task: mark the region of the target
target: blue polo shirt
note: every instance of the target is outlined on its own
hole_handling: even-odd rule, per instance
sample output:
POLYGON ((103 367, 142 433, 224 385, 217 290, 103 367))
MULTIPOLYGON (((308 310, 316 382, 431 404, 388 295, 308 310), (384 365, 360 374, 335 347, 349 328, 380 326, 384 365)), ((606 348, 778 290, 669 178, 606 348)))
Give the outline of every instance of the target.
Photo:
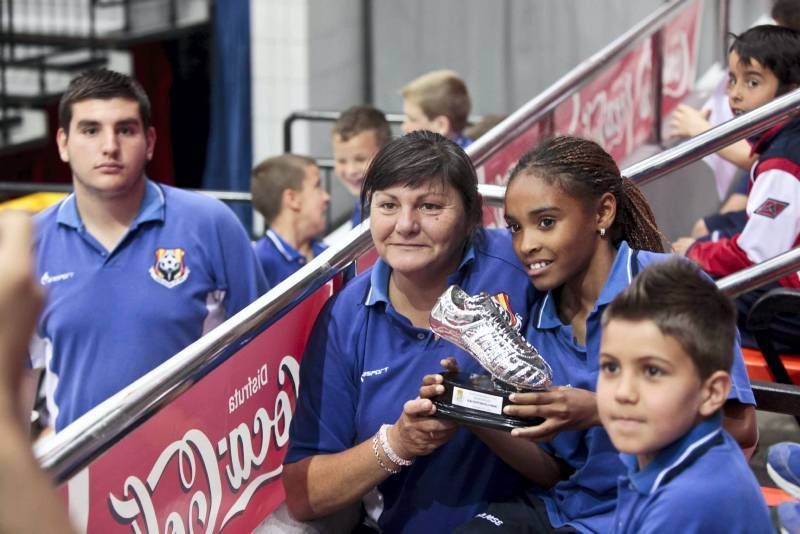
POLYGON ((354 204, 353 211, 351 217, 351 223, 352 227, 355 227, 362 222, 362 207, 359 199, 357 199, 354 204))
POLYGON ((721 413, 709 419, 698 423, 682 437, 661 451, 643 470, 639 471, 636 456, 623 454, 619 456, 627 469, 627 476, 620 477, 618 485, 618 499, 613 532, 621 534, 660 533, 673 531, 689 534, 715 532, 750 534, 773 533, 769 511, 757 481, 747 463, 738 444, 721 426, 721 413))
MULTIPOLYGON (((388 297, 390 269, 380 258, 374 266, 354 279, 329 301, 317 320, 302 361, 300 394, 291 427, 291 440, 285 463, 292 463, 313 455, 340 452, 372 438, 382 424, 396 422, 406 401, 417 398, 423 375, 441 371, 439 361, 446 356, 455 356, 461 369, 468 372, 483 371, 475 359, 449 342, 435 338, 427 328, 415 328, 408 319, 395 311, 388 297)), ((482 510, 488 502, 509 497, 528 486, 521 476, 507 466, 467 429, 461 428, 450 441, 429 455, 417 458, 413 465, 390 477, 364 498, 368 510, 385 532, 448 532, 482 510)), ((536 293, 512 250, 510 236, 506 230, 477 230, 456 271, 450 275, 448 282, 460 284, 471 295, 483 290, 490 293, 507 292, 515 311, 528 310, 536 293)))
MULTIPOLYGON (((308 259, 272 229, 268 229, 263 237, 254 244, 255 251, 268 282, 272 288, 305 265, 308 259)), ((319 240, 313 240, 311 244, 312 251, 315 257, 328 247, 319 240)))
POLYGON ((469 138, 462 134, 460 134, 453 140, 460 148, 465 149, 470 145, 472 144, 473 140, 469 138))
POLYGON ((74 193, 37 216, 37 274, 48 295, 29 352, 33 368, 45 368, 45 389, 51 421, 58 430, 136 379, 150 371, 264 293, 268 287, 244 229, 229 208, 211 197, 153 183, 148 180, 139 213, 115 249, 108 252, 85 228, 78 211, 74 193))
MULTIPOLYGON (((542 445, 548 453, 562 459, 576 471, 570 478, 562 481, 540 495, 546 506, 551 523, 557 528, 566 524, 583 531, 607 532, 611 530, 618 477, 625 472, 608 435, 602 427, 593 427, 583 431, 562 432, 550 442, 542 445)), ((633 277, 648 264, 669 259, 672 255, 632 250, 624 240, 619 247, 608 278, 586 323, 586 347, 576 342, 571 325, 561 324, 552 291, 536 304, 531 315, 526 337, 545 357, 553 369, 553 385, 567 385, 595 392, 599 371, 599 352, 602 313, 610 302, 629 285, 633 277)), ((732 388, 730 396, 745 404, 755 403, 737 339, 732 370, 732 388)))

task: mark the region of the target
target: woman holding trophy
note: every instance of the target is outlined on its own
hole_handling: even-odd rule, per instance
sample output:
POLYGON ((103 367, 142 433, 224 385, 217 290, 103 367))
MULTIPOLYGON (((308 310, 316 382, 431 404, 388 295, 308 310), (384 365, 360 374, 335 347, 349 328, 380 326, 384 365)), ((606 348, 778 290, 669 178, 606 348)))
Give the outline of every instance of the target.
POLYGON ((392 141, 375 157, 367 173, 361 196, 364 212, 370 215, 371 234, 380 257, 372 269, 353 280, 328 302, 315 324, 301 366, 301 385, 283 477, 289 511, 297 519, 306 521, 320 518, 362 502, 368 519, 383 531, 449 531, 483 509, 488 502, 504 499, 528 485, 469 431, 448 420, 433 417, 435 409, 431 400, 417 397, 423 375, 438 371, 441 358, 453 356, 462 372, 482 370, 473 357, 429 332, 429 315, 439 296, 453 283, 470 293, 508 294, 512 310, 525 313, 534 302, 535 292, 514 253, 508 231, 481 228, 482 208, 475 171, 468 156, 455 144, 439 135, 421 130, 392 141))

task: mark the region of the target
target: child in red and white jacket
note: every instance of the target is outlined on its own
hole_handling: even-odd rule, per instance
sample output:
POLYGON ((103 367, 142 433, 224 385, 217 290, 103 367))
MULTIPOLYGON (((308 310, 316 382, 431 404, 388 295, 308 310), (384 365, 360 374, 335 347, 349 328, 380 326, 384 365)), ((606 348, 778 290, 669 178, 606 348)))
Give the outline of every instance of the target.
MULTIPOLYGON (((686 255, 714 277, 726 276, 785 252, 800 244, 800 118, 795 117, 779 124, 749 140, 758 159, 751 171, 749 196, 746 209, 748 220, 741 233, 717 241, 682 238, 673 244, 674 251, 686 255)), ((777 26, 757 26, 736 37, 730 49, 729 62, 730 75, 729 98, 734 115, 755 107, 753 101, 763 104, 800 86, 800 32, 777 26)), ((757 346, 745 326, 747 314, 752 304, 765 292, 777 286, 800 288, 800 273, 794 273, 769 286, 748 293, 737 299, 742 345, 757 346)), ((778 350, 800 354, 800 319, 779 319, 773 326, 773 339, 778 350)))

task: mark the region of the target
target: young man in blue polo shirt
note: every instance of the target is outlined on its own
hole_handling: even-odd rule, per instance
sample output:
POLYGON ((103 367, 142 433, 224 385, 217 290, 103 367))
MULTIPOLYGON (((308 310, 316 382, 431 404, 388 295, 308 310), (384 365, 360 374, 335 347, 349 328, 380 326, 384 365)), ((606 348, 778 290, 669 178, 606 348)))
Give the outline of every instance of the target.
POLYGON ((257 298, 269 288, 244 230, 229 208, 212 198, 153 183, 145 176, 145 166, 153 154, 157 134, 151 124, 149 99, 139 84, 128 76, 104 69, 78 75, 60 100, 57 142, 60 156, 72 169, 74 193, 37 216, 37 275, 49 298, 40 317, 30 351, 32 367, 45 369, 45 388, 51 423, 58 430, 154 368, 257 298))
POLYGON ((264 237, 255 243, 255 250, 268 280, 273 287, 295 272, 327 247, 317 239, 324 231, 326 226, 326 213, 330 196, 322 187, 319 170, 314 159, 289 153, 264 160, 253 169, 251 183, 253 206, 264 218, 269 227, 264 237))
POLYGON ((734 304, 689 262, 674 259, 648 267, 608 305, 603 315, 597 390, 598 415, 627 469, 627 475, 620 478, 616 511, 612 528, 617 533, 663 532, 673 529, 690 534, 717 531, 749 533, 772 532, 769 513, 758 484, 738 445, 722 427, 722 409, 731 387, 730 369, 736 333, 734 304))

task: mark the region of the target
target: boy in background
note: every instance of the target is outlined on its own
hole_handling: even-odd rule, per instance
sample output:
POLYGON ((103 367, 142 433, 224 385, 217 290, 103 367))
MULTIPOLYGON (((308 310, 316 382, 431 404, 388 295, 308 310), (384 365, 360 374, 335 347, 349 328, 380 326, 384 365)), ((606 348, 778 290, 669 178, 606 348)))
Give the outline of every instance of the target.
POLYGON ((300 268, 326 248, 317 238, 324 232, 326 225, 326 213, 330 196, 321 186, 320 173, 315 161, 308 157, 291 154, 285 154, 264 160, 252 170, 251 189, 253 206, 264 218, 268 227, 265 236, 255 243, 255 251, 270 285, 274 286, 300 268))
MULTIPOLYGON (((730 237, 741 231, 747 221, 746 205, 749 188, 749 180, 740 178, 735 169, 749 171, 757 157, 747 140, 743 139, 708 156, 704 159, 715 172, 720 199, 734 186, 728 197, 717 212, 701 218, 695 224, 690 236, 696 239, 707 236, 715 241, 722 237, 730 237)), ((680 104, 670 120, 673 135, 693 137, 708 130, 713 126, 733 118, 732 107, 736 107, 739 112, 748 112, 768 102, 778 95, 762 95, 762 99, 751 99, 744 105, 735 106, 728 98, 728 79, 723 87, 721 83, 702 110, 695 109, 685 104, 680 104)), ((774 0, 770 14, 777 25, 800 31, 800 0, 774 0)), ((786 58, 783 63, 774 65, 769 68, 781 78, 781 72, 786 72, 786 65, 792 63, 794 59, 786 58)))
POLYGON ((690 263, 678 258, 647 267, 606 309, 603 316, 597 391, 598 414, 629 473, 620 479, 614 524, 615 532, 662 532, 679 526, 680 532, 695 533, 718 531, 748 533, 773 532, 768 509, 757 482, 736 442, 722 427, 722 407, 728 397, 736 321, 734 304, 690 263))
POLYGON ((332 142, 334 161, 334 172, 351 195, 355 197, 355 204, 351 221, 353 227, 361 223, 361 208, 359 200, 361 189, 367 169, 373 158, 392 138, 390 126, 383 112, 371 106, 364 105, 351 107, 343 112, 333 126, 332 133, 332 142))
MULTIPOLYGON (((673 250, 690 258, 715 279, 731 274, 787 251, 800 243, 800 118, 793 117, 749 139, 754 153, 758 154, 758 159, 751 171, 749 193, 746 206, 747 220, 742 230, 731 237, 708 241, 681 238, 673 244, 673 250)), ((729 63, 730 78, 729 97, 733 114, 754 108, 753 101, 763 104, 800 86, 800 32, 784 27, 764 25, 751 28, 736 38, 730 48, 729 63)), ((753 303, 764 293, 777 286, 800 288, 800 277, 795 273, 775 283, 747 293, 736 299, 739 328, 742 334, 742 346, 757 347, 752 334, 746 330, 746 318, 753 303)), ((800 319, 780 316, 773 324, 773 340, 778 351, 785 353, 800 353, 800 319)))
POLYGON ((409 82, 402 90, 404 121, 401 127, 404 133, 420 130, 428 130, 442 135, 452 140, 462 148, 466 148, 472 141, 463 134, 471 109, 471 99, 465 83, 457 73, 451 70, 437 70, 425 74, 409 82))

